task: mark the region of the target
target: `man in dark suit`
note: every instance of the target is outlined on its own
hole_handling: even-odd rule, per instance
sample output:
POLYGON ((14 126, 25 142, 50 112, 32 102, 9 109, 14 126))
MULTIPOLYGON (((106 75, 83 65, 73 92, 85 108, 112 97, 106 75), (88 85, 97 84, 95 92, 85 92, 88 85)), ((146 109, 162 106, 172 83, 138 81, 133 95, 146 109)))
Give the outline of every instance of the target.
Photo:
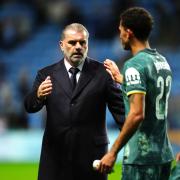
POLYGON ((87 57, 88 47, 88 40, 89 34, 86 28, 82 24, 74 23, 65 27, 62 33, 60 44, 64 57, 61 61, 45 68, 39 71, 35 80, 32 92, 28 94, 25 100, 25 107, 28 112, 38 112, 45 104, 47 112, 47 120, 43 139, 39 171, 38 180, 103 180, 108 179, 106 175, 93 170, 92 164, 94 159, 100 159, 107 151, 108 140, 107 136, 105 119, 106 105, 107 104, 114 118, 119 124, 119 129, 123 122, 124 110, 124 106, 120 90, 106 71, 102 64, 87 57))

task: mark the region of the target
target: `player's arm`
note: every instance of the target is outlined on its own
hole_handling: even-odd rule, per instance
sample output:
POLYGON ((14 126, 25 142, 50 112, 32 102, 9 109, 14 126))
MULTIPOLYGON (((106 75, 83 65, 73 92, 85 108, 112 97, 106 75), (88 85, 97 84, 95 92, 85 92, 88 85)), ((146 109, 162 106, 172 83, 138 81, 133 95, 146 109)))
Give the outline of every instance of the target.
POLYGON ((133 94, 129 96, 130 108, 130 110, 127 116, 123 127, 121 131, 118 136, 109 152, 101 159, 101 162, 98 170, 103 173, 107 173, 110 172, 116 160, 117 155, 118 153, 121 149, 128 141, 136 131, 138 127, 143 120, 144 119, 145 105, 145 95, 142 93, 136 93, 138 94, 133 94))
POLYGON ((176 161, 180 161, 180 152, 178 153, 177 153, 176 157, 176 161))

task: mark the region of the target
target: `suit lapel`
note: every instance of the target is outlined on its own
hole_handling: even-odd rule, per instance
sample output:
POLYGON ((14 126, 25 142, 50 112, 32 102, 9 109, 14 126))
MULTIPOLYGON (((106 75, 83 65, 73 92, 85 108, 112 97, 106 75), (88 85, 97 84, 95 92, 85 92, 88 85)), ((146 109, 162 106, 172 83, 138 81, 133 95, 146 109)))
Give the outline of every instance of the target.
POLYGON ((57 67, 53 73, 54 77, 54 78, 59 85, 58 86, 63 89, 67 96, 70 98, 72 97, 72 89, 71 84, 68 73, 66 69, 64 64, 64 60, 62 60, 58 63, 57 67))
POLYGON ((70 99, 72 98, 76 98, 86 86, 94 76, 96 72, 96 69, 92 64, 88 58, 87 58, 84 63, 82 71, 77 85, 74 91, 72 92, 71 82, 70 81, 69 76, 64 64, 64 60, 62 60, 58 63, 56 68, 53 73, 53 76, 59 87, 63 89, 66 94, 70 99))
POLYGON ((91 61, 87 58, 84 63, 82 71, 77 85, 75 90, 74 91, 72 95, 72 98, 75 98, 85 87, 90 81, 94 76, 95 71, 94 70, 91 66, 90 62, 91 61))

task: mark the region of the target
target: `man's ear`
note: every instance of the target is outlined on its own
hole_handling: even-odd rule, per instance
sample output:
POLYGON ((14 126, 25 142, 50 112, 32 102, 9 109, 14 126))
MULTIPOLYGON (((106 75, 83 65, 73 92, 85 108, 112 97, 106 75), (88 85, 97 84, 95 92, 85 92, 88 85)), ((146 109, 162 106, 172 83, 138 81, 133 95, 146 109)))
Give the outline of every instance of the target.
POLYGON ((129 37, 132 37, 134 35, 132 31, 129 29, 127 29, 127 31, 129 35, 129 37))
POLYGON ((63 51, 63 42, 61 41, 59 41, 59 45, 62 51, 63 51))

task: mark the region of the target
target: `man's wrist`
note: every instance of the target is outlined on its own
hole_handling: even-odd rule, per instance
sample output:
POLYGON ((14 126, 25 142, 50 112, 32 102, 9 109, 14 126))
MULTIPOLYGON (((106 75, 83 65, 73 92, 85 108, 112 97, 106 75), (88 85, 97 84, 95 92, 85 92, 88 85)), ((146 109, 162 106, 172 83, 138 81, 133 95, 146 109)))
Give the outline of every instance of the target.
POLYGON ((108 152, 113 156, 116 157, 118 153, 118 151, 113 148, 110 148, 112 149, 108 152))
POLYGON ((46 98, 46 96, 40 96, 38 97, 37 95, 37 100, 40 102, 44 101, 46 98))

